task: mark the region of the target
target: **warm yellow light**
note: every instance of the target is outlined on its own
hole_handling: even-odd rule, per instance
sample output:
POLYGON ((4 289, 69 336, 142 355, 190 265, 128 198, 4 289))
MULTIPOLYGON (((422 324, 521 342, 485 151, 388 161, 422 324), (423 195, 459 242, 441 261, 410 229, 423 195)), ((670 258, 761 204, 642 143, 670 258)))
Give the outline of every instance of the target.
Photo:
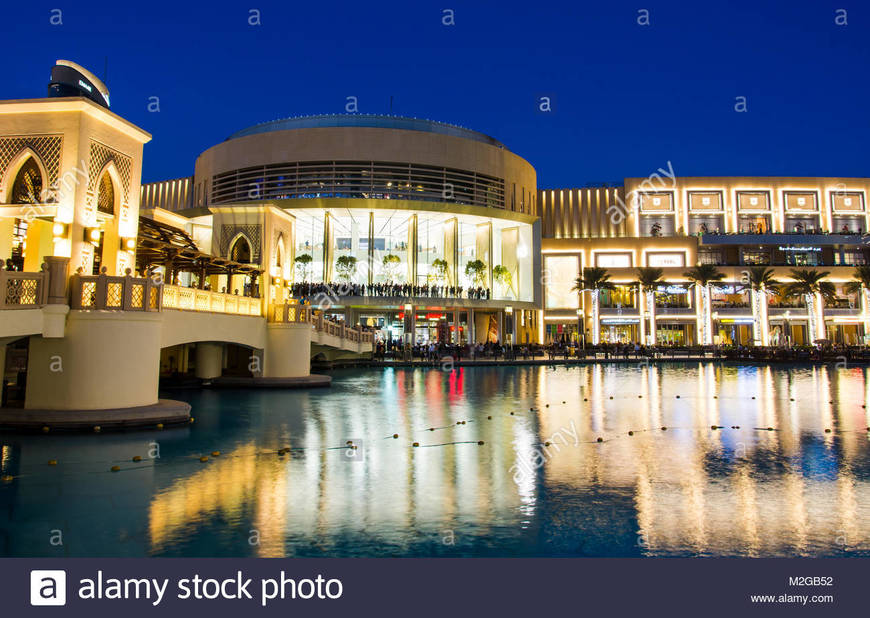
POLYGON ((89 232, 88 236, 91 241, 94 242, 99 242, 100 238, 101 232, 98 228, 92 228, 89 232))
POLYGON ((123 244, 126 250, 129 251, 133 251, 135 248, 135 239, 133 238, 127 238, 123 240, 123 244))
POLYGON ((55 222, 52 229, 54 237, 59 237, 64 235, 65 229, 65 225, 59 222, 55 222))
POLYGON ((505 313, 509 315, 512 315, 513 311, 513 309, 511 306, 507 306, 506 308, 505 306, 505 313))

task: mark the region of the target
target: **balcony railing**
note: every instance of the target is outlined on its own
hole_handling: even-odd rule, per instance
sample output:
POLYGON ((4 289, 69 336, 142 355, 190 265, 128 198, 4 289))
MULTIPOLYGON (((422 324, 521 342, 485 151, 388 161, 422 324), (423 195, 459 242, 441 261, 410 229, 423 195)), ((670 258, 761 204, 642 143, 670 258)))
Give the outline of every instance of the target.
POLYGON ((315 311, 309 306, 292 303, 271 305, 268 316, 270 322, 283 323, 310 323, 315 331, 359 343, 373 343, 374 337, 372 332, 358 328, 347 327, 344 323, 327 319, 321 312, 315 311))
POLYGON ((37 308, 47 304, 48 292, 48 274, 46 270, 39 272, 24 272, 0 270, 0 309, 28 309, 37 308))
POLYGON ((131 276, 129 268, 127 276, 108 276, 104 270, 100 275, 90 276, 77 273, 71 277, 71 308, 78 310, 154 311, 161 311, 161 285, 149 278, 135 278, 131 276))
POLYGON ((262 299, 191 288, 172 285, 163 285, 163 308, 187 311, 222 313, 237 315, 256 316, 262 316, 262 299))

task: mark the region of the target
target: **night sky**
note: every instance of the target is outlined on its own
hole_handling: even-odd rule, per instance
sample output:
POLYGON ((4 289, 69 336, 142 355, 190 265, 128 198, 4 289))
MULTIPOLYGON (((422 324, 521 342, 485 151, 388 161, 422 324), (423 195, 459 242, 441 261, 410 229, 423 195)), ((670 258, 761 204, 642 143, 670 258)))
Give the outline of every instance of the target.
POLYGON ((85 2, 7 2, 0 26, 4 39, 2 99, 45 97, 50 68, 58 57, 79 62, 103 79, 106 62, 113 110, 154 135, 145 149, 144 182, 192 174, 196 155, 245 126, 286 116, 344 112, 347 96, 358 97, 360 113, 377 113, 392 113, 454 123, 494 136, 535 166, 541 188, 570 187, 647 175, 670 162, 678 175, 870 176, 870 71, 870 2, 853 0, 711 2, 608 1, 545 2, 409 0, 402 2, 215 2, 192 8, 180 2, 83 3, 85 2), (551 96, 553 111, 537 112, 537 96, 551 96), (50 24, 51 8, 61 7, 63 25, 50 24), (638 25, 639 8, 649 9, 650 26, 638 25), (261 25, 248 25, 252 8, 259 8, 261 25), (443 25, 444 9, 453 9, 455 25, 443 25), (847 9, 845 27, 834 23, 839 8, 847 9), (159 97, 160 112, 148 112, 149 97, 159 97), (737 97, 746 97, 746 112, 736 112, 737 97))

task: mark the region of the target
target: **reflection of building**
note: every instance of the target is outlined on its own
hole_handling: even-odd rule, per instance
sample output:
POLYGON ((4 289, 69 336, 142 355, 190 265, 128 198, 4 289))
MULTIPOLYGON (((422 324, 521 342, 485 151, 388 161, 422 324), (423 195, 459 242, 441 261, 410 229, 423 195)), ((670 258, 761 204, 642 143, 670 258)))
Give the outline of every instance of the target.
POLYGON ((539 223, 535 216, 536 179, 533 167, 490 137, 451 125, 416 119, 367 115, 331 115, 278 120, 245 129, 199 155, 193 177, 143 186, 143 208, 165 218, 168 209, 211 231, 208 241, 213 253, 240 262, 256 262, 265 269, 263 287, 278 302, 291 294, 307 297, 350 323, 376 326, 397 338, 405 331, 407 306, 412 304, 417 342, 438 339, 438 332, 451 334, 452 341, 485 340, 491 321, 499 325, 497 339, 507 339, 506 314, 517 317, 517 341, 528 341, 537 334, 539 247, 539 223), (335 284, 325 298, 312 298, 318 293, 291 287, 302 282, 335 284), (395 293, 385 285, 412 286, 395 293), (483 263, 477 275, 468 265, 483 263), (473 287, 490 291, 469 295, 473 287))
POLYGON ((709 320, 712 343, 784 343, 786 332, 796 344, 824 337, 841 343, 862 343, 868 317, 865 299, 848 294, 843 287, 853 276, 853 266, 867 264, 867 244, 863 235, 868 229, 866 201, 870 180, 850 178, 676 178, 655 176, 648 179, 626 179, 623 186, 539 191, 538 204, 542 219, 543 265, 548 283, 544 295, 544 338, 576 338, 580 322, 591 333, 590 293, 584 293, 582 306, 571 286, 584 267, 605 267, 619 288, 600 294, 600 323, 601 341, 648 341, 652 330, 658 343, 700 344, 699 328, 709 320), (768 294, 763 308, 754 307, 749 294, 741 288, 747 266, 771 266, 776 279, 788 283, 791 268, 824 267, 836 289, 837 300, 822 308, 821 298, 816 301, 817 322, 815 335, 809 335, 807 310, 803 302, 768 294), (712 288, 708 316, 701 309, 701 291, 693 288, 683 273, 697 264, 713 264, 726 274, 723 285, 712 288), (665 275, 653 295, 655 306, 650 308, 644 295, 635 294, 638 267, 660 267, 665 275), (753 324, 760 310, 768 315, 758 335, 753 336, 753 324))

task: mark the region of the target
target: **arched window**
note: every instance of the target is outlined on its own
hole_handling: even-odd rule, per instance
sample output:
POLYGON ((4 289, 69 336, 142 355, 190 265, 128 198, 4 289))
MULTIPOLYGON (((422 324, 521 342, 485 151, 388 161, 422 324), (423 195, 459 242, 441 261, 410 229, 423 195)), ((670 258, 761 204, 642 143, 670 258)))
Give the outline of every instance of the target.
POLYGON ((35 204, 42 203, 43 179, 39 168, 34 158, 30 156, 25 163, 20 168, 13 184, 10 203, 15 204, 35 204))
POLYGON ((251 246, 247 239, 243 236, 239 236, 234 242, 230 251, 230 259, 236 262, 243 263, 251 263, 251 246))
POLYGON ((114 185, 107 171, 101 178, 98 189, 98 193, 97 208, 99 212, 110 214, 114 214, 115 204, 115 196, 114 185))

